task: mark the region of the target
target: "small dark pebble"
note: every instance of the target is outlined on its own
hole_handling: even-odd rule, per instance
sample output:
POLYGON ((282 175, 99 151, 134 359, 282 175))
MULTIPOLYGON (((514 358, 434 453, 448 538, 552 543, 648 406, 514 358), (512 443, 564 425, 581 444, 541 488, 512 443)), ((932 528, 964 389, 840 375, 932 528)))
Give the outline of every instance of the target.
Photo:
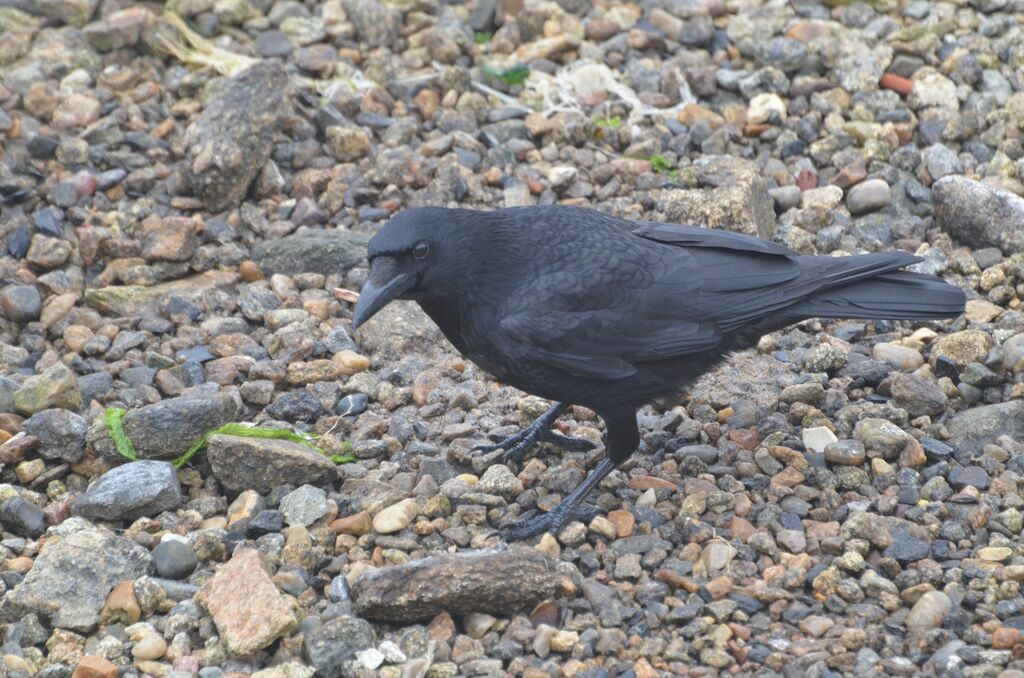
POLYGON ((267 534, 279 533, 284 526, 284 517, 281 511, 274 509, 268 509, 261 511, 254 516, 250 522, 248 528, 249 534, 253 536, 261 536, 267 534))
POLYGON ((153 563, 158 574, 162 577, 175 580, 187 577, 195 570, 198 562, 196 554, 190 545, 176 539, 169 539, 162 542, 155 547, 152 552, 153 563))
POLYGON ((46 519, 42 509, 20 497, 11 497, 0 503, 0 522, 6 530, 18 536, 30 538, 40 537, 47 529, 46 519))

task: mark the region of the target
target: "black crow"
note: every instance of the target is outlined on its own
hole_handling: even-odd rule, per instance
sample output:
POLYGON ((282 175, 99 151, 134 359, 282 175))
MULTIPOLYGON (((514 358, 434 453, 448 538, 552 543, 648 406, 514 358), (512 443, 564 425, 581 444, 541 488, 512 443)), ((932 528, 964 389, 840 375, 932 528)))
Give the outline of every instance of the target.
POLYGON ((655 399, 676 394, 732 352, 753 346, 763 334, 811 317, 926 320, 954 317, 964 312, 965 293, 938 278, 899 270, 921 259, 900 251, 841 257, 800 255, 782 245, 746 235, 691 226, 625 220, 580 207, 546 206, 482 211, 420 207, 397 214, 372 238, 368 246, 369 274, 354 311, 352 326, 358 328, 393 299, 414 299, 462 354, 501 381, 556 403, 527 429, 493 447, 506 450, 505 460, 519 460, 540 439, 580 446, 574 439, 553 435, 549 427, 571 403, 593 409, 606 423, 605 457, 573 492, 548 513, 504 527, 501 536, 511 541, 560 530, 574 515, 589 492, 639 447, 636 409, 655 399))

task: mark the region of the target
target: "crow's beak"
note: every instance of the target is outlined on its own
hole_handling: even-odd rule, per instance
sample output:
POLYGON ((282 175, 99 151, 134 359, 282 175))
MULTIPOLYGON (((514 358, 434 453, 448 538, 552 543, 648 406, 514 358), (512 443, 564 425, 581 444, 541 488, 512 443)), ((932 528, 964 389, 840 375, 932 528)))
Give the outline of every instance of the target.
POLYGON ((374 259, 371 264, 370 275, 363 287, 353 313, 352 326, 353 331, 362 325, 390 302, 398 298, 415 284, 416 278, 415 274, 407 272, 401 272, 397 270, 397 263, 394 258, 382 256, 374 259))

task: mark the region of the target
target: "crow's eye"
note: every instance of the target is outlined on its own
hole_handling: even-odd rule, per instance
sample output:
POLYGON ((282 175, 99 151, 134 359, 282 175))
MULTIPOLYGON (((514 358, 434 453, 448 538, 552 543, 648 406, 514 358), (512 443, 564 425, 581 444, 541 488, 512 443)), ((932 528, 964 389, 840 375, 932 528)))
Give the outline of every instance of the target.
POLYGON ((421 242, 416 244, 413 250, 414 257, 418 259, 424 259, 428 254, 430 249, 428 244, 425 242, 421 242))

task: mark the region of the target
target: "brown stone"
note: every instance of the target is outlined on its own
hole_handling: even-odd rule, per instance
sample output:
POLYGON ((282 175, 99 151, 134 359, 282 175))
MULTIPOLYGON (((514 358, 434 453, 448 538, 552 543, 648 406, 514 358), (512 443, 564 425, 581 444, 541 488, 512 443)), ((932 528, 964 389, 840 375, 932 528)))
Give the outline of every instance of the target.
POLYGON ((3 430, 13 435, 19 432, 24 418, 14 413, 0 413, 0 430, 3 430))
POLYGON ((337 534, 344 534, 356 536, 361 536, 369 533, 372 526, 372 521, 370 515, 367 511, 360 511, 358 513, 334 520, 329 526, 332 531, 337 534))
POLYGON ((233 656, 247 655, 269 646, 280 637, 293 631, 297 625, 297 619, 263 566, 260 553, 253 550, 243 550, 217 569, 216 573, 196 594, 196 600, 208 610, 229 653, 233 656))
POLYGON ((844 190, 864 180, 867 176, 866 164, 862 158, 858 158, 842 168, 832 180, 831 184, 836 186, 844 190))
POLYGON ((909 94, 913 86, 913 82, 907 78, 890 73, 886 73, 881 76, 879 84, 881 88, 895 91, 904 97, 909 94))
POLYGON ((229 505, 227 515, 227 521, 228 529, 231 530, 244 532, 252 518, 263 508, 263 503, 262 499, 258 493, 252 490, 245 490, 239 494, 233 502, 229 505))
POLYGON ((749 451, 755 451, 760 441, 756 426, 750 428, 733 430, 729 431, 728 439, 743 448, 749 451))
POLYGON ((408 623, 414 620, 431 618, 443 611, 459 615, 477 612, 507 615, 522 609, 529 609, 538 603, 553 596, 558 580, 555 562, 537 549, 521 547, 498 551, 472 551, 431 557, 392 567, 384 567, 364 574, 353 586, 354 607, 357 615, 367 619, 408 623))
POLYGON ((721 576, 713 579, 705 585, 708 592, 714 600, 719 600, 730 594, 732 587, 732 583, 728 576, 721 576))
POLYGON ((5 562, 5 569, 9 571, 17 572, 23 575, 28 573, 32 569, 34 562, 32 559, 26 556, 19 556, 8 560, 5 562))
POLYGON ((805 479, 805 475, 795 468, 791 467, 787 467, 772 477, 773 484, 791 488, 802 483, 805 479))
POLYGON ((116 678, 118 673, 117 668, 114 664, 104 657, 96 655, 86 655, 80 662, 73 673, 71 678, 116 678))
POLYGON ((915 438, 910 438, 899 456, 899 465, 902 467, 916 468, 924 465, 927 460, 923 447, 915 438))
POLYGON ((1003 626, 995 630, 992 635, 992 645, 993 649, 1011 649, 1016 645, 1021 642, 1022 635, 1020 630, 1012 627, 1003 626))
POLYGON ((735 515, 731 520, 729 529, 733 538, 744 543, 756 530, 752 524, 744 518, 735 515))
POLYGON ((635 518, 632 513, 626 510, 613 510, 608 513, 607 517, 610 522, 615 526, 617 538, 624 538, 633 535, 635 524, 635 518))
POLYGON ((630 479, 629 483, 629 487, 640 491, 644 491, 649 489, 674 491, 678 489, 678 484, 667 480, 652 476, 639 476, 630 479))
POLYGON ((141 617, 141 610, 135 595, 133 581, 124 581, 114 587, 108 596, 105 604, 101 612, 101 623, 105 625, 117 623, 132 624, 139 621, 141 617))
POLYGON ((251 260, 244 260, 239 266, 239 273, 244 281, 249 283, 258 281, 264 279, 264 275, 258 264, 251 260))

